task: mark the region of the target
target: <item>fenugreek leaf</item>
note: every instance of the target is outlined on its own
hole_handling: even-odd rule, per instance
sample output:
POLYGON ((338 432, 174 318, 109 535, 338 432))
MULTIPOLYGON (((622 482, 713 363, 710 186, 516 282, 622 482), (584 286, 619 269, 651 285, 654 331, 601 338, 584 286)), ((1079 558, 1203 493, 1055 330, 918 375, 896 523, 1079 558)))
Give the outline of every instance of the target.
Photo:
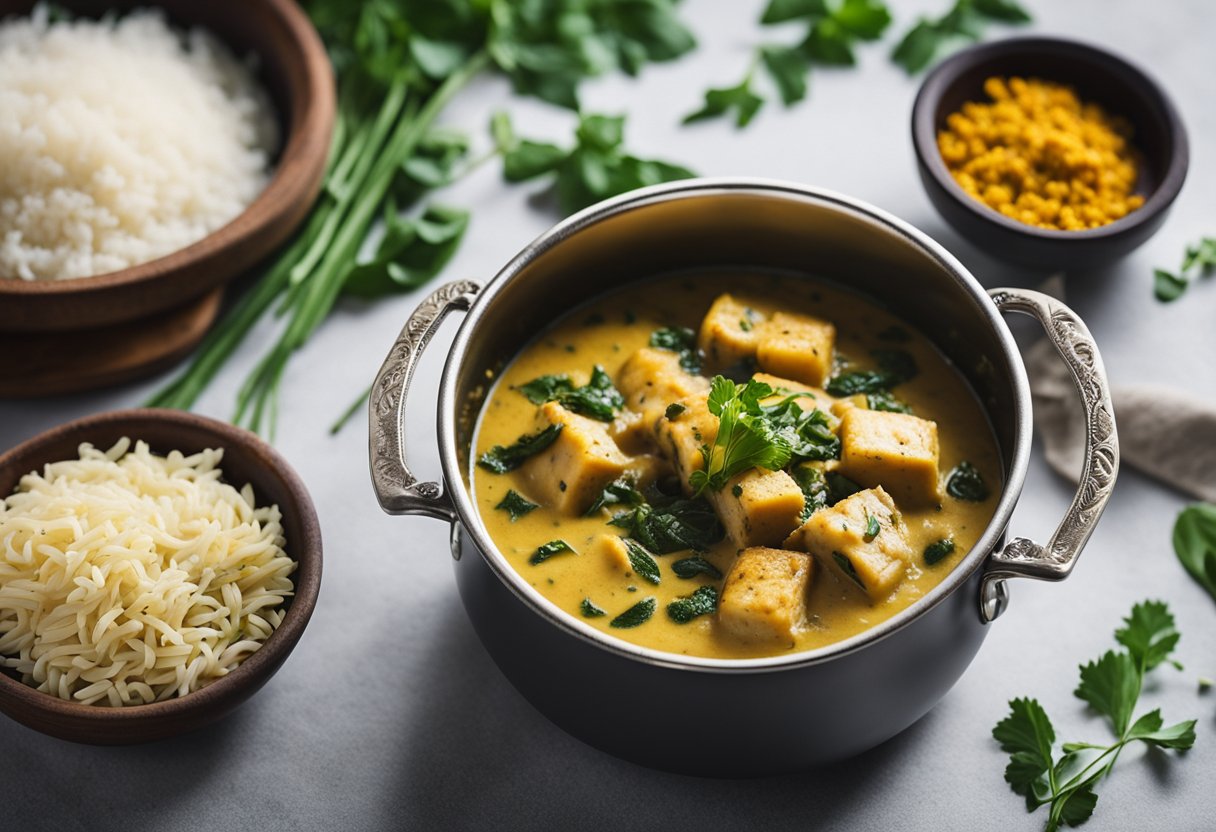
POLYGON ((529 560, 530 565, 538 565, 557 555, 565 553, 574 553, 574 550, 563 540, 554 540, 539 546, 529 560))
POLYGON ((628 559, 633 570, 638 576, 651 583, 657 585, 661 582, 660 568, 653 556, 646 548, 636 541, 626 538, 624 542, 628 559))

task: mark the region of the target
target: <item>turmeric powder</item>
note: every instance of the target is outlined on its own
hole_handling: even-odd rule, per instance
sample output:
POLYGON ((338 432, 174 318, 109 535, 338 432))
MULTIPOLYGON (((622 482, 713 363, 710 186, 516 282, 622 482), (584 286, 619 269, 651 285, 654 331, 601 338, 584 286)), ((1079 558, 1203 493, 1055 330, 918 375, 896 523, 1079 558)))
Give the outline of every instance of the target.
POLYGON ((1134 193, 1138 170, 1130 126, 1124 120, 1110 117, 1096 104, 1082 102, 1071 88, 1044 80, 992 77, 983 86, 992 103, 969 102, 947 118, 947 128, 938 134, 938 148, 953 177, 968 195, 1018 222, 1046 229, 1081 230, 1099 227, 1118 220, 1143 205, 1144 197, 1134 193))

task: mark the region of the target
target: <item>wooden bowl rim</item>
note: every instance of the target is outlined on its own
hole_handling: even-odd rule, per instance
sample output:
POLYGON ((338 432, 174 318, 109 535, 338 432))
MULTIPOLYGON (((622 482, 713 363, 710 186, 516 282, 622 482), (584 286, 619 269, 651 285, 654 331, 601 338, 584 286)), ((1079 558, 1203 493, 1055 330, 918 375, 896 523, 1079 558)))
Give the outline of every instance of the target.
MULTIPOLYGON (((7 712, 7 697, 19 701, 30 710, 81 724, 133 724, 206 711, 227 701, 239 702, 244 689, 261 685, 294 648, 310 620, 318 598, 322 568, 322 538, 314 504, 301 478, 279 453, 253 433, 233 425, 193 413, 164 409, 141 408, 112 411, 88 416, 48 429, 0 455, 0 472, 55 442, 77 433, 80 442, 89 441, 87 433, 101 426, 129 423, 133 435, 141 425, 155 422, 200 431, 215 438, 215 447, 242 446, 274 464, 270 475, 281 479, 292 504, 278 506, 284 517, 290 513, 299 520, 303 540, 287 544, 300 547, 287 552, 298 565, 294 578, 294 594, 281 624, 257 651, 240 663, 236 669, 199 690, 159 702, 115 708, 72 702, 38 690, 4 673, 0 673, 0 712, 7 712), (311 569, 299 569, 306 561, 311 569)), ((54 460, 40 459, 30 472, 54 460)))
MULTIPOLYGON (((294 164, 307 159, 318 146, 327 156, 336 117, 336 94, 327 51, 306 13, 292 0, 254 0, 262 3, 280 18, 292 35, 291 41, 305 70, 306 85, 302 98, 310 103, 299 112, 291 113, 286 139, 270 180, 253 202, 229 222, 185 247, 158 258, 120 270, 85 277, 57 280, 25 280, 18 278, 0 278, 0 304, 6 296, 17 297, 88 295, 94 293, 170 277, 176 272, 203 259, 216 257, 244 241, 261 235, 267 227, 301 200, 307 199, 314 186, 307 177, 292 175, 294 164)), ((270 61, 273 56, 259 54, 259 60, 270 61)), ((200 292, 212 286, 200 286, 200 292)))
POLYGON ((1047 36, 1028 36, 1007 38, 969 47, 943 60, 922 82, 913 106, 912 131, 914 149, 920 164, 949 198, 976 218, 992 227, 1053 243, 1091 243, 1134 235, 1140 227, 1153 221, 1173 204, 1184 183, 1189 165, 1189 144, 1184 124, 1170 97, 1146 71, 1131 61, 1105 48, 1079 40, 1047 36), (1161 179, 1140 208, 1111 223, 1096 228, 1080 230, 1043 229, 1011 219, 966 194, 949 173, 937 147, 935 113, 940 100, 962 73, 992 60, 1020 53, 1040 53, 1045 51, 1076 58, 1105 74, 1113 86, 1124 89, 1135 88, 1152 101, 1163 115, 1162 123, 1168 136, 1169 154, 1161 179))

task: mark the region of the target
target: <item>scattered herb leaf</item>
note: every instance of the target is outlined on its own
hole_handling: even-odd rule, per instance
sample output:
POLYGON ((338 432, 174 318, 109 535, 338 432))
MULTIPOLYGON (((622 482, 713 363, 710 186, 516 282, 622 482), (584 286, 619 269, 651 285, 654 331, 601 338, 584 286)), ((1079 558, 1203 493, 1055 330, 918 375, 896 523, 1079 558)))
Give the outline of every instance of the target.
POLYGON ((903 349, 878 349, 871 352, 879 368, 873 370, 851 371, 836 374, 829 381, 825 388, 827 392, 836 397, 845 397, 858 394, 881 393, 912 379, 918 374, 919 369, 913 357, 903 349))
POLYGON ((833 560, 845 575, 855 582, 856 584, 864 590, 865 585, 851 560, 841 553, 833 550, 832 555, 833 560))
POLYGON ((949 495, 960 500, 975 502, 982 502, 988 499, 990 492, 979 470, 968 461, 962 461, 953 469, 948 478, 946 490, 949 495))
POLYGON ((1216 505, 1208 503, 1195 503, 1186 507, 1179 514, 1174 525, 1172 540, 1176 555, 1190 576, 1216 600, 1216 505))
POLYGON ((625 538, 624 543, 629 561, 634 572, 643 579, 657 586, 661 581, 660 569, 658 564, 651 553, 637 541, 625 538))
POLYGON ((923 556, 925 564, 932 566, 954 553, 956 547, 953 538, 943 538, 932 543, 926 546, 923 552, 923 556))
POLYGON ((813 512, 828 505, 830 501, 830 489, 823 472, 819 467, 807 464, 801 464, 792 468, 790 472, 803 494, 804 498, 804 505, 800 518, 800 522, 805 522, 813 512))
POLYGON ((913 413, 911 406, 893 396, 890 392, 882 391, 867 394, 867 405, 870 410, 909 414, 913 413))
POLYGON ((675 561, 671 564, 672 572, 682 579, 691 579, 703 574, 715 579, 721 579, 723 576, 720 570, 703 557, 694 556, 675 561))
POLYGON ((539 546, 529 560, 530 565, 538 565, 557 555, 569 552, 574 554, 574 550, 563 540, 554 540, 539 546))
POLYGON ((860 485, 848 478, 836 472, 827 472, 825 478, 829 493, 830 505, 834 505, 838 502, 862 490, 860 485))
POLYGON ((645 502, 644 496, 635 488, 633 482, 626 477, 622 477, 604 488, 600 495, 593 502, 584 515, 592 516, 599 512, 605 507, 611 505, 621 505, 636 506, 645 502))
POLYGON ((673 421, 676 419, 687 410, 686 406, 677 402, 668 405, 665 411, 665 416, 669 421, 673 421))
POLYGON ((701 359, 696 346, 696 334, 692 329, 681 327, 664 327, 652 332, 649 342, 649 346, 674 352, 679 355, 681 367, 687 372, 693 374, 699 373, 701 368, 701 359))
POLYGON ((863 537, 866 542, 872 541, 880 532, 881 528, 878 519, 872 515, 867 514, 867 522, 863 537))
POLYGON ((688 596, 679 597, 669 603, 666 609, 668 616, 674 621, 681 624, 687 623, 699 616, 712 614, 717 611, 718 595, 716 587, 705 585, 698 588, 688 596))
POLYGON ((913 27, 907 31, 892 52, 891 59, 910 75, 920 72, 944 54, 970 42, 982 40, 984 25, 989 22, 1016 24, 1029 22, 1032 16, 1013 0, 957 0, 948 12, 937 18, 921 17, 913 27))
POLYGON ((724 531, 713 509, 703 500, 687 500, 677 499, 661 505, 643 504, 629 511, 618 514, 610 521, 612 525, 628 530, 630 536, 638 541, 650 551, 661 555, 686 550, 705 551, 724 538, 724 531))
POLYGON ((595 365, 588 384, 575 388, 567 375, 562 374, 541 376, 515 388, 536 405, 550 401, 556 401, 568 410, 600 421, 609 422, 613 420, 617 412, 624 407, 624 399, 602 367, 595 365))
POLYGON ((537 508, 538 504, 530 501, 512 489, 509 489, 504 497, 494 508, 501 510, 506 510, 512 523, 537 508))
POLYGON ((529 458, 550 446, 558 437, 562 429, 562 424, 553 424, 534 434, 522 435, 516 442, 509 446, 494 446, 488 451, 482 454, 478 461, 479 466, 494 473, 501 474, 514 470, 529 458))
POLYGON ((1154 270, 1154 293, 1159 301, 1168 302, 1175 300, 1185 293, 1193 279, 1199 276, 1209 276, 1216 271, 1216 237, 1204 237, 1198 242, 1187 246, 1180 269, 1176 273, 1161 269, 1154 270))
POLYGON ((636 627, 648 621, 653 615, 657 607, 657 600, 653 597, 647 597, 638 602, 614 618, 610 623, 610 627, 623 629, 636 627))
POLYGON ((580 611, 583 617, 588 618, 602 617, 606 615, 606 611, 597 606, 588 598, 584 598, 580 604, 580 611))

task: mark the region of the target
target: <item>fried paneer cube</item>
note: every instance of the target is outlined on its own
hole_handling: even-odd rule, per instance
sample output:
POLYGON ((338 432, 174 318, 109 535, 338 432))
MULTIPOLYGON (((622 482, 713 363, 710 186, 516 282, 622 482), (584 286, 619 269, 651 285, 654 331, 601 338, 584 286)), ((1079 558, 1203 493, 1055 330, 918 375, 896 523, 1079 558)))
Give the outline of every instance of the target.
POLYGON ((907 531, 891 497, 881 486, 859 492, 831 506, 818 510, 784 542, 787 548, 810 553, 867 594, 872 601, 879 601, 889 596, 905 577, 913 555, 907 536, 907 531))
POLYGON ((520 469, 528 484, 528 494, 567 515, 581 515, 588 509, 605 487, 625 471, 630 460, 619 449, 609 434, 607 424, 568 411, 556 402, 548 402, 539 408, 540 418, 547 424, 562 424, 562 430, 557 439, 545 450, 529 459, 520 469))
POLYGON ((940 499, 939 471, 939 447, 936 423, 913 415, 852 407, 843 409, 839 434, 842 442, 840 472, 863 486, 872 487, 882 485, 899 503, 914 506, 932 504, 940 499))
POLYGON ((793 478, 786 472, 756 468, 744 472, 731 479, 721 491, 710 490, 706 493, 731 541, 739 548, 779 545, 798 526, 805 501, 803 493, 793 478))
POLYGON ((836 332, 834 324, 806 315, 778 312, 755 329, 757 363, 763 370, 813 386, 821 386, 831 375, 836 332))
POLYGON ((762 547, 745 548, 737 557, 724 582, 720 597, 717 616, 718 626, 728 634, 745 641, 792 643, 796 635, 805 625, 807 591, 813 577, 815 566, 814 560, 805 553, 762 547))
POLYGON ((678 354, 667 350, 645 347, 635 352, 624 364, 618 374, 617 387, 625 398, 627 408, 642 414, 647 425, 653 425, 654 419, 663 413, 669 404, 708 390, 710 382, 703 377, 689 373, 682 368, 678 354))
POLYGON ((702 322, 698 339, 698 348, 704 353, 709 369, 719 370, 733 366, 755 357, 758 343, 758 328, 764 321, 763 314, 729 294, 722 294, 715 300, 702 322))

